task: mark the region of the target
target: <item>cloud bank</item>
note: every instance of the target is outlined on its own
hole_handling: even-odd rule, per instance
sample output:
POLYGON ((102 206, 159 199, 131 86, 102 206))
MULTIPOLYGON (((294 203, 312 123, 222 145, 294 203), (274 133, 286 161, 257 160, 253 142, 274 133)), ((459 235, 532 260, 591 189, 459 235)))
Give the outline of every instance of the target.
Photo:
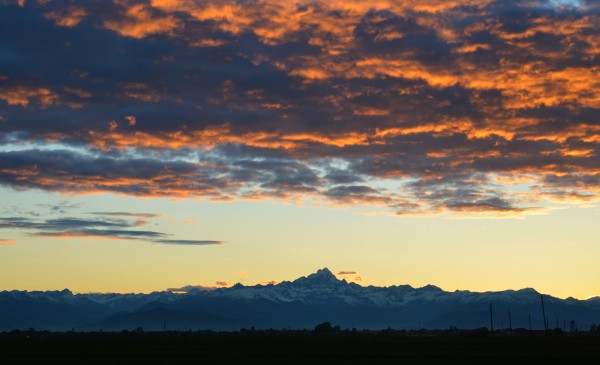
POLYGON ((600 8, 596 1, 465 0, 295 1, 118 0, 98 2, 28 1, 20 5, 4 0, 0 2, 0 33, 8 35, 0 48, 0 184, 19 190, 33 189, 84 194, 106 192, 136 196, 198 197, 220 201, 243 199, 311 199, 339 205, 370 205, 397 214, 475 213, 518 214, 565 202, 572 203, 598 200, 600 189, 600 8))

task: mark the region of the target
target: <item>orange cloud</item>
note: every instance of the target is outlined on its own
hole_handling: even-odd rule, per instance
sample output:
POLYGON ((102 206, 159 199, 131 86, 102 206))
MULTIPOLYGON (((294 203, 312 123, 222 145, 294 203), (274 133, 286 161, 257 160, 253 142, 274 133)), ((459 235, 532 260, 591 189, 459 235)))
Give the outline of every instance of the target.
POLYGON ((112 30, 124 36, 140 39, 153 34, 172 34, 175 29, 181 26, 175 17, 167 15, 159 15, 154 13, 151 8, 143 4, 136 4, 130 5, 128 1, 119 0, 114 2, 124 7, 124 13, 122 18, 116 18, 113 20, 104 20, 104 26, 108 29, 112 30))
POLYGON ((372 116, 386 116, 390 114, 391 110, 368 107, 359 107, 353 110, 353 115, 372 116))
POLYGON ((118 123, 114 120, 109 123, 109 129, 111 132, 115 131, 118 127, 118 123))
POLYGON ((78 25, 84 17, 88 15, 86 10, 84 8, 75 6, 70 6, 60 10, 51 11, 45 14, 46 18, 54 20, 54 21, 57 26, 68 27, 73 27, 78 25))
POLYGON ((230 127, 226 125, 207 128, 203 130, 181 132, 159 133, 152 134, 136 131, 131 133, 125 132, 117 132, 118 123, 114 121, 110 123, 109 133, 93 131, 88 132, 91 139, 90 143, 100 149, 121 149, 131 147, 180 149, 189 147, 196 148, 211 148, 218 144, 231 143, 239 143, 254 147, 295 149, 306 146, 309 142, 341 147, 352 145, 368 145, 368 135, 361 133, 335 134, 331 136, 305 133, 292 134, 257 132, 248 132, 237 135, 232 133, 230 127))
POLYGON ((75 95, 80 98, 87 99, 92 97, 91 93, 85 90, 77 88, 75 88, 67 86, 63 86, 63 90, 68 93, 75 95))
POLYGON ((190 42, 190 46, 195 47, 217 47, 225 45, 226 43, 225 41, 214 39, 208 38, 203 39, 195 41, 190 42))
POLYGON ((10 88, 4 88, 0 89, 0 100, 4 100, 9 105, 19 105, 25 107, 29 105, 34 100, 43 105, 50 105, 56 103, 59 96, 47 88, 37 88, 25 86, 17 86, 10 88))
POLYGON ((3 246, 12 246, 16 245, 16 241, 12 239, 0 239, 0 247, 3 246))
MULTIPOLYGON (((167 13, 184 12, 199 20, 214 22, 220 30, 234 34, 249 31, 257 35, 262 42, 271 45, 277 44, 285 40, 293 40, 304 32, 310 31, 315 34, 310 40, 311 44, 319 45, 330 54, 338 54, 345 51, 349 42, 353 39, 356 26, 367 13, 375 11, 388 11, 398 14, 414 11, 428 13, 438 13, 462 6, 485 6, 489 1, 464 0, 460 1, 424 0, 419 1, 413 0, 404 1, 382 0, 367 2, 360 0, 334 0, 315 3, 308 2, 296 3, 285 0, 276 0, 253 3, 253 6, 247 6, 234 0, 223 0, 217 3, 206 1, 178 0, 152 0, 150 5, 167 13), (331 14, 341 14, 333 18, 331 14)), ((379 39, 395 39, 400 35, 390 32, 379 39)), ((312 76, 320 75, 308 73, 312 76)))
POLYGON ((125 116, 125 118, 128 122, 129 126, 135 126, 137 122, 136 118, 133 116, 125 116))
POLYGON ((460 78, 456 75, 444 68, 435 70, 413 61, 407 60, 399 60, 395 59, 391 60, 376 58, 357 60, 355 63, 355 68, 346 74, 349 77, 361 77, 371 78, 387 76, 389 77, 410 79, 415 80, 422 80, 435 87, 448 87, 456 84, 460 82, 460 78))
POLYGON ((123 95, 129 98, 146 102, 156 102, 161 100, 162 96, 156 91, 151 89, 147 84, 141 83, 132 83, 128 83, 120 84, 123 90, 123 95))
MULTIPOLYGON (((132 147, 177 149, 186 148, 211 148, 217 145, 227 143, 238 143, 261 148, 281 148, 293 150, 306 147, 309 143, 313 143, 339 147, 369 145, 383 142, 387 139, 402 136, 418 134, 451 135, 457 133, 466 134, 470 139, 485 138, 493 135, 502 137, 508 140, 512 140, 516 133, 510 124, 503 126, 477 126, 467 120, 448 120, 443 123, 422 124, 414 126, 396 127, 382 130, 378 129, 370 133, 364 133, 353 132, 325 135, 306 133, 283 133, 249 132, 234 135, 229 126, 210 127, 203 130, 165 133, 160 132, 151 134, 144 132, 117 132, 118 123, 114 121, 110 123, 110 133, 89 131, 90 143, 100 149, 120 149, 132 147)), ((380 116, 388 112, 376 110, 368 110, 369 115, 380 116)), ((581 137, 590 133, 582 132, 581 137)), ((569 135, 560 137, 566 139, 569 135)))

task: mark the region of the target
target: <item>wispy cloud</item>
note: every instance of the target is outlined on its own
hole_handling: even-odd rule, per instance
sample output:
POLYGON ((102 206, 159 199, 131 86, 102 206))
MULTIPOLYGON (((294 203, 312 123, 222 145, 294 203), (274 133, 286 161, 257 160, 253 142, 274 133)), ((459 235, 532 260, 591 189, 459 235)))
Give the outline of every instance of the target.
POLYGON ((362 282, 363 279, 362 278, 356 271, 341 271, 336 274, 339 276, 344 276, 344 280, 358 282, 362 282))
POLYGON ((66 202, 62 202, 54 204, 37 204, 38 207, 46 209, 52 214, 65 214, 69 211, 75 209, 81 208, 83 204, 79 203, 71 203, 64 201, 66 202))
POLYGON ((225 243, 224 241, 204 240, 189 240, 169 239, 159 239, 161 240, 156 240, 153 242, 165 244, 186 245, 196 245, 200 246, 207 245, 221 245, 225 243))
POLYGON ((12 246, 16 245, 16 240, 10 239, 0 239, 0 247, 3 246, 12 246))
POLYGON ((151 218, 161 216, 157 214, 144 213, 110 212, 106 214, 94 212, 93 215, 99 217, 95 219, 85 219, 69 217, 65 217, 50 219, 34 219, 19 217, 0 217, 0 229, 25 230, 33 237, 58 238, 80 238, 113 239, 140 240, 161 244, 182 245, 216 245, 223 244, 223 241, 174 239, 172 235, 156 231, 136 229, 140 226, 140 220, 130 218, 151 218))
POLYGON ((147 219, 159 217, 163 216, 161 214, 149 213, 142 213, 122 212, 92 212, 91 214, 102 216, 106 216, 127 217, 131 217, 143 219, 147 219))
MULTIPOLYGON (((92 229, 83 229, 81 230, 57 231, 53 232, 49 231, 44 231, 32 233, 32 236, 51 238, 92 238, 115 239, 152 239, 167 236, 161 232, 146 231, 120 230, 92 229)), ((162 242, 159 240, 153 240, 153 242, 162 242)))

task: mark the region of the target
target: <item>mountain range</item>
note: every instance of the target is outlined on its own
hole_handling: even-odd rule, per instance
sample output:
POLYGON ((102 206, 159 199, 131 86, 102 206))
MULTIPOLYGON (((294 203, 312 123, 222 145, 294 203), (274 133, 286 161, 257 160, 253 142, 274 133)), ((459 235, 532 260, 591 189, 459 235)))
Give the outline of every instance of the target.
MULTIPOLYGON (((446 291, 432 285, 416 288, 406 285, 384 287, 364 286, 340 280, 325 267, 308 276, 277 284, 246 286, 239 283, 229 288, 210 289, 196 288, 184 293, 165 291, 146 294, 74 294, 67 289, 60 291, 0 291, 0 330, 25 329, 31 328, 58 331, 74 330, 81 331, 116 331, 140 328, 153 331, 168 330, 236 330, 242 328, 313 328, 316 324, 327 321, 345 328, 374 329, 388 328, 407 329, 423 328, 440 329, 451 327, 466 328, 490 327, 490 303, 493 309, 494 326, 501 329, 509 326, 508 312, 511 311, 512 328, 529 328, 529 320, 533 329, 543 329, 541 295, 534 289, 509 290, 496 292, 446 291)), ((581 301, 573 298, 561 299, 544 294, 545 310, 549 326, 570 329, 572 325, 587 330, 590 325, 600 323, 600 296, 581 301)))

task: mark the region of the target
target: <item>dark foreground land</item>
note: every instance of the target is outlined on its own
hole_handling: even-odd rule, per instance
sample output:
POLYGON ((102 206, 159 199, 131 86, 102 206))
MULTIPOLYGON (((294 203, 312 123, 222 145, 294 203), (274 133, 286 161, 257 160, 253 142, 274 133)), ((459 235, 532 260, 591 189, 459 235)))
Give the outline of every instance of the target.
POLYGON ((209 364, 217 363, 340 364, 443 364, 447 363, 476 364, 600 364, 600 336, 561 336, 549 337, 537 336, 507 337, 471 336, 403 336, 381 333, 364 333, 323 335, 310 332, 245 334, 241 333, 220 333, 169 332, 163 333, 70 333, 0 334, 0 364, 22 364, 26 363, 43 364, 209 364))

